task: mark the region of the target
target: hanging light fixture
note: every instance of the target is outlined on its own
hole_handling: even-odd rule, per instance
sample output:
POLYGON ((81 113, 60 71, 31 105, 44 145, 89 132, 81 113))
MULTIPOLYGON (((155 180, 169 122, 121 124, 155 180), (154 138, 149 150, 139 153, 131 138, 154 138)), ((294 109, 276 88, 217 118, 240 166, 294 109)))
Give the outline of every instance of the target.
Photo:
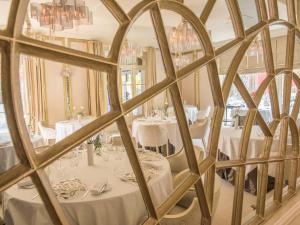
POLYGON ((124 43, 121 50, 120 57, 119 61, 121 65, 130 65, 139 64, 138 62, 138 58, 141 58, 143 54, 143 49, 140 47, 130 42, 126 39, 124 42, 124 43))
POLYGON ((61 31, 68 29, 72 29, 81 25, 93 25, 93 17, 92 13, 86 5, 84 0, 53 0, 52 2, 40 3, 31 3, 30 7, 31 17, 32 19, 36 19, 39 23, 41 27, 48 27, 50 30, 50 32, 61 31))
POLYGON ((170 47, 172 53, 176 55, 174 60, 176 66, 181 67, 186 65, 190 62, 190 58, 186 55, 183 54, 184 52, 193 50, 198 49, 201 47, 196 33, 189 23, 184 18, 177 27, 173 27, 169 37, 169 41, 170 47))

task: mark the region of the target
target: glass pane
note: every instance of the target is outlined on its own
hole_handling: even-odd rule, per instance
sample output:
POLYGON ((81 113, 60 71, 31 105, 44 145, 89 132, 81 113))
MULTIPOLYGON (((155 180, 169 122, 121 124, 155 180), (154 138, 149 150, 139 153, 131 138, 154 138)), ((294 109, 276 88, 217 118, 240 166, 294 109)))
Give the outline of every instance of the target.
POLYGON ((238 2, 242 16, 243 21, 244 25, 244 28, 247 29, 253 26, 259 22, 258 15, 257 16, 256 1, 254 0, 250 0, 246 1, 242 0, 238 0, 238 2))
POLYGON ((283 20, 288 20, 287 9, 287 5, 286 0, 277 0, 279 14, 279 18, 283 20))
POLYGON ((162 16, 164 23, 170 49, 173 58, 173 62, 176 70, 178 70, 183 67, 191 63, 204 56, 204 53, 200 41, 196 32, 189 22, 187 21, 177 13, 167 10, 162 10, 162 16))
POLYGON ((123 41, 121 53, 119 59, 119 69, 120 71, 119 78, 123 84, 127 83, 125 88, 123 85, 122 96, 123 103, 133 98, 142 93, 149 88, 162 81, 166 78, 166 74, 159 47, 149 10, 138 18, 131 27, 123 41))
POLYGON ((26 55, 21 55, 20 66, 20 74, 21 92, 24 116, 30 135, 39 135, 44 143, 51 145, 60 141, 91 122, 98 117, 105 114, 110 111, 110 106, 107 85, 107 74, 102 72, 93 70, 86 68, 69 65, 26 55))
POLYGON ((10 8, 11 2, 11 0, 1 0, 0 3, 1 14, 0 21, 0 30, 2 30, 6 28, 8 20, 10 8))
POLYGON ((11 224, 34 225, 49 224, 53 224, 49 216, 46 208, 44 203, 41 199, 38 193, 36 186, 32 181, 31 177, 26 177, 8 189, 2 192, 2 201, 3 217, 5 224, 11 224))
POLYGON ((229 13, 227 5, 225 0, 217 0, 215 4, 213 9, 207 21, 206 26, 207 29, 210 34, 211 32, 211 39, 215 47, 218 48, 224 45, 234 39, 235 39, 235 33, 233 27, 232 21, 229 13))
POLYGON ((234 192, 234 174, 235 169, 232 167, 228 168, 219 170, 216 171, 215 180, 215 184, 214 203, 215 205, 213 209, 212 223, 213 225, 226 224, 231 224, 233 206, 234 192))
MULTIPOLYGON (((116 123, 114 123, 85 141, 64 156, 47 167, 48 175, 54 191, 57 193, 59 201, 66 211, 76 224, 82 225, 89 224, 110 224, 114 225, 125 224, 142 224, 148 217, 148 213, 146 208, 138 185, 137 180, 124 147, 122 139, 116 123), (72 194, 72 189, 61 190, 68 182, 78 188, 72 194), (135 205, 135 213, 132 215, 132 204, 135 205)), ((149 185, 152 185, 155 195, 159 195, 163 190, 163 186, 154 187, 151 182, 154 176, 157 171, 151 170, 151 166, 147 167, 143 167, 145 173, 148 177, 149 185)), ((156 181, 163 183, 162 176, 156 181)))
POLYGON ((270 26, 270 30, 271 40, 273 55, 275 69, 285 67, 286 58, 287 38, 288 29, 286 27, 279 25, 273 25, 275 26, 270 26))
MULTIPOLYGON (((143 164, 155 165, 167 161, 167 167, 162 166, 161 168, 165 181, 167 182, 165 187, 163 187, 164 193, 160 199, 157 199, 152 192, 151 195, 155 201, 159 200, 161 203, 167 199, 176 187, 180 185, 185 179, 189 172, 189 168, 186 157, 186 152, 183 147, 183 143, 178 123, 170 97, 169 92, 163 92, 148 100, 142 105, 137 107, 132 111, 128 113, 125 117, 127 124, 130 130, 131 136, 137 150, 141 154, 140 159, 143 164), (137 110, 144 113, 137 115, 135 113, 137 110), (139 110, 143 107, 143 111, 139 110), (172 182, 171 187, 169 182, 172 182)), ((204 155, 204 151, 201 147, 194 145, 194 151, 199 162, 203 160, 204 155)))
POLYGON ((186 6, 191 10, 194 12, 197 17, 201 17, 200 16, 204 8, 208 1, 206 0, 200 1, 190 0, 186 0, 184 1, 183 1, 186 6))
MULTIPOLYGON (((16 154, 14 146, 12 142, 11 135, 8 127, 7 120, 7 116, 5 112, 4 104, 3 100, 2 91, 0 87, 0 174, 6 171, 19 163, 19 160, 16 154)), ((3 61, 2 58, 2 54, 0 54, 0 84, 2 88, 1 82, 2 84, 4 75, 3 75, 1 70, 3 61)))
POLYGON ((76 8, 74 5, 74 1, 59 1, 60 3, 56 5, 50 1, 48 3, 32 0, 28 5, 28 19, 25 20, 23 28, 23 34, 29 37, 54 44, 63 46, 96 55, 101 55, 107 57, 108 53, 116 32, 119 26, 119 23, 101 1, 89 0, 76 2, 76 8), (48 18, 53 18, 52 20, 48 18))
POLYGON ((256 215, 257 200, 258 184, 258 170, 261 168, 257 165, 247 165, 246 167, 246 171, 252 171, 245 177, 245 181, 244 183, 245 187, 243 199, 242 222, 242 224, 245 224, 250 220, 256 215))

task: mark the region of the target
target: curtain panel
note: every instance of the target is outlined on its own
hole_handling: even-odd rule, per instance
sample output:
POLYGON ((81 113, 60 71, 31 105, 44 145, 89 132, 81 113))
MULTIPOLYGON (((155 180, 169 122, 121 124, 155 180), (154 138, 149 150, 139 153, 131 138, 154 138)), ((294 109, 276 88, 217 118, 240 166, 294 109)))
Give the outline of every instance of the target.
MULTIPOLYGON (((89 115, 97 117, 107 112, 108 110, 108 104, 107 83, 107 74, 99 71, 95 70, 88 69, 88 78, 87 82, 88 88, 88 97, 89 115)), ((102 55, 103 50, 102 47, 102 43, 98 41, 89 41, 87 42, 88 46, 88 53, 90 53, 96 55, 102 55)))
POLYGON ((47 97, 45 73, 45 69, 44 60, 39 58, 31 57, 24 57, 24 62, 26 71, 25 75, 26 79, 26 88, 28 105, 29 119, 29 125, 32 132, 37 133, 38 131, 38 127, 37 125, 38 121, 43 121, 47 123, 48 122, 47 103, 47 97))

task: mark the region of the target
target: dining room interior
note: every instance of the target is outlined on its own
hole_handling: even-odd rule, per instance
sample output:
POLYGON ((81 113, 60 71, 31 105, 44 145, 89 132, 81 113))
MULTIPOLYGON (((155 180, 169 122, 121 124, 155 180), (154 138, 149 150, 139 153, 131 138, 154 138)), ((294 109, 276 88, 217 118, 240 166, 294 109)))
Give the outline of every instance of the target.
POLYGON ((144 224, 183 225, 298 224, 300 174, 299 153, 300 111, 300 0, 23 0, 0 0, 0 208, 0 225, 140 225, 144 224))

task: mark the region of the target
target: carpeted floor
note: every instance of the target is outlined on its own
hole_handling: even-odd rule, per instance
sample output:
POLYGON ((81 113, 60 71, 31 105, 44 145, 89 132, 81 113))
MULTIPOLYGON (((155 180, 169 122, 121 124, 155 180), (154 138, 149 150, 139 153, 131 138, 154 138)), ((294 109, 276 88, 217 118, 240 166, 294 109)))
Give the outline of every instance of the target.
MULTIPOLYGON (((230 225, 231 223, 232 211, 233 204, 234 190, 234 186, 228 182, 222 179, 221 184, 221 188, 220 199, 217 206, 215 214, 214 213, 212 224, 215 225, 230 225)), ((244 192, 243 214, 242 214, 244 219, 247 215, 248 215, 254 211, 254 210, 251 206, 256 204, 256 196, 250 194, 246 192, 244 192)))

